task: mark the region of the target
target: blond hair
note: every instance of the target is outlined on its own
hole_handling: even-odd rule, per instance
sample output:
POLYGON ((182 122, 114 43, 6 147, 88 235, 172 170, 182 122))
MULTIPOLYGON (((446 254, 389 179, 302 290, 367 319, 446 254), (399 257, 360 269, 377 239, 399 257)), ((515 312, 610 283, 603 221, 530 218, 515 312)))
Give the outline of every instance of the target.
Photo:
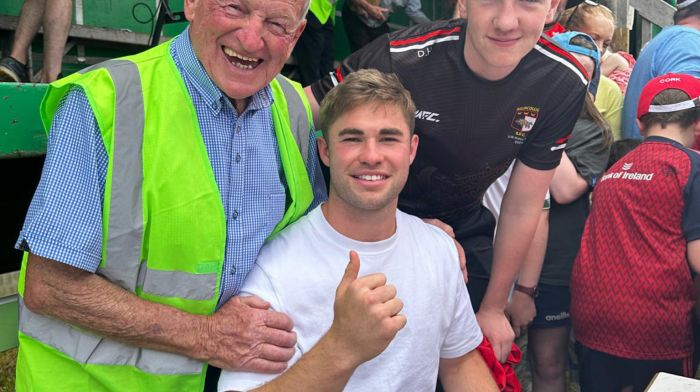
POLYGON ((389 105, 397 107, 402 113, 412 133, 415 125, 415 105, 408 90, 403 87, 398 77, 392 73, 387 74, 374 69, 364 69, 352 73, 345 78, 343 82, 329 92, 323 100, 320 109, 320 120, 319 125, 325 139, 327 140, 327 132, 331 125, 343 114, 357 107, 365 105, 385 106, 389 105))
POLYGON ((568 30, 575 31, 583 31, 587 25, 587 20, 594 16, 599 15, 604 17, 610 21, 615 28, 615 19, 614 15, 610 9, 600 4, 592 5, 587 2, 583 2, 575 7, 566 10, 562 16, 559 22, 562 25, 568 30))

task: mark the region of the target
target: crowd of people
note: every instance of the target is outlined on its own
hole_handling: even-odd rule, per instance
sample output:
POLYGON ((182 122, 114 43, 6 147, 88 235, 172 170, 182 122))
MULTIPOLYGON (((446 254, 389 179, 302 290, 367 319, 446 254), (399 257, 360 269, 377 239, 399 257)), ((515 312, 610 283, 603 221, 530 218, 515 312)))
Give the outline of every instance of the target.
POLYGON ((607 7, 587 0, 456 0, 455 19, 431 22, 413 1, 346 0, 342 21, 358 30, 352 54, 333 67, 334 0, 184 0, 189 26, 171 41, 139 54, 101 63, 51 83, 39 110, 49 135, 45 165, 16 247, 25 252, 21 273, 17 390, 159 390, 478 391, 520 390, 510 367, 519 360, 515 337, 526 333, 534 391, 566 391, 570 335, 576 337, 581 389, 585 391, 641 391, 658 371, 693 376, 694 277, 700 268, 700 157, 696 151, 700 126, 700 0, 679 1, 674 22, 649 43, 638 58, 610 49, 616 19, 607 7), (416 25, 390 32, 386 21, 393 5, 404 6, 416 25), (292 53, 300 70, 301 85, 279 74, 292 53), (628 113, 635 122, 638 135, 627 124, 628 113), (321 164, 331 172, 324 180, 321 164))

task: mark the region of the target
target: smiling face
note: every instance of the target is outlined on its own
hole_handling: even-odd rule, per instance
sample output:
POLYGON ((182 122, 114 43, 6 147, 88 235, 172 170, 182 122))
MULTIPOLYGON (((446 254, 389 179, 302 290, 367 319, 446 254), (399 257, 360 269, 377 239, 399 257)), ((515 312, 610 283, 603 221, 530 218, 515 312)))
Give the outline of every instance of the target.
POLYGON ((480 76, 488 80, 500 80, 512 72, 526 54, 532 50, 542 34, 545 21, 552 18, 558 4, 558 0, 464 0, 466 4, 466 12, 468 16, 467 35, 465 47, 465 59, 470 69, 480 76))
POLYGON ((402 111, 394 105, 372 104, 362 104, 342 114, 330 126, 326 134, 327 140, 319 138, 319 153, 322 160, 330 169, 330 189, 328 203, 345 210, 360 213, 390 208, 395 210, 399 194, 406 182, 410 165, 415 157, 419 137, 412 135, 402 111))
POLYGON ((248 98, 266 86, 282 69, 305 25, 303 14, 306 0, 185 0, 185 13, 190 25, 189 33, 195 53, 211 79, 239 108, 239 103, 246 103, 248 98))

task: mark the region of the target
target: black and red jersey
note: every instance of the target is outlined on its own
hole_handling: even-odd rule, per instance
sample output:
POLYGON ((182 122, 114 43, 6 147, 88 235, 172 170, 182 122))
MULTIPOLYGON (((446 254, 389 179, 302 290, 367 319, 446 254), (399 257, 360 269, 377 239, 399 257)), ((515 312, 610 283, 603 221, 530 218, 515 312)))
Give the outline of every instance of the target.
POLYGON ((669 139, 650 137, 611 167, 600 179, 593 193, 593 205, 583 235, 580 251, 573 268, 571 285, 573 326, 576 337, 587 347, 623 358, 657 360, 673 359, 686 357, 692 353, 691 311, 694 301, 693 281, 686 254, 688 242, 700 238, 700 155, 669 139))

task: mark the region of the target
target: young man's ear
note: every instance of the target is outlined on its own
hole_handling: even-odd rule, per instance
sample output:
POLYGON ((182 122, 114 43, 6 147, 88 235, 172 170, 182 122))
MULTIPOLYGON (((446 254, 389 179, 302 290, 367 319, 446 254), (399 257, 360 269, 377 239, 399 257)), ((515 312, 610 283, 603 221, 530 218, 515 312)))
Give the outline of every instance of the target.
POLYGON ((466 5, 466 0, 457 0, 455 7, 454 14, 453 16, 456 18, 460 18, 465 19, 467 18, 466 5))
POLYGON ((321 160, 327 167, 330 167, 330 163, 329 150, 328 145, 325 139, 326 138, 322 136, 317 138, 317 143, 318 153, 321 160))
POLYGON ((411 143, 410 159, 410 163, 412 164, 414 160, 416 155, 419 142, 419 138, 417 134, 413 134, 411 137, 411 143))

